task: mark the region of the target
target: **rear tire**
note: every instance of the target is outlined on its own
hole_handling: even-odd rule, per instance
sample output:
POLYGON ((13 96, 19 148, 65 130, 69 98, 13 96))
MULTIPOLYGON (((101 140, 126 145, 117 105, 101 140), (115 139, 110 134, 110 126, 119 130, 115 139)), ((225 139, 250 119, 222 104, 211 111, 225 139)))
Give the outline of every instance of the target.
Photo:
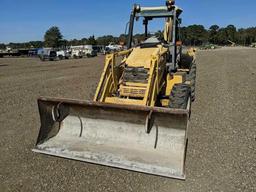
POLYGON ((178 109, 187 109, 189 99, 191 95, 191 90, 189 85, 185 84, 175 84, 171 92, 170 99, 169 97, 170 101, 169 108, 178 109))

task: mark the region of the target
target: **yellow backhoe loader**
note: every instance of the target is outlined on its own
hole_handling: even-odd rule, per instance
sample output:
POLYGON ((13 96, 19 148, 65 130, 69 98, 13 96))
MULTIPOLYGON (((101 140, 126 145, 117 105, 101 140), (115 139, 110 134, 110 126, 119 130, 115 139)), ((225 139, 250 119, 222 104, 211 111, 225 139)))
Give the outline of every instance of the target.
POLYGON ((155 7, 143 7, 135 4, 130 16, 127 50, 106 55, 105 64, 93 101, 80 101, 76 100, 40 97, 38 103, 41 122, 41 126, 35 149, 33 151, 45 154, 93 163, 125 169, 184 180, 185 176, 184 169, 185 165, 187 140, 187 131, 190 115, 191 103, 195 97, 195 50, 191 49, 187 54, 182 54, 179 29, 181 21, 180 17, 182 10, 175 5, 173 1, 167 1, 165 6, 155 7), (148 23, 154 19, 164 19, 166 23, 164 27, 164 34, 158 38, 148 34, 148 23), (145 41, 135 46, 133 33, 134 23, 142 17, 145 28, 145 41), (120 63, 118 57, 122 57, 120 63))

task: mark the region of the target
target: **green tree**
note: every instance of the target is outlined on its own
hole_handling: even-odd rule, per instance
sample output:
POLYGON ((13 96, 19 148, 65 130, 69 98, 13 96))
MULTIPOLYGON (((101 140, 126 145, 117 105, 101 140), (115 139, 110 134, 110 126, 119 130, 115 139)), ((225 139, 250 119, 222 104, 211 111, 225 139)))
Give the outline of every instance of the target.
POLYGON ((88 39, 86 38, 82 38, 80 41, 82 45, 86 45, 88 41, 88 39))
POLYGON ((2 43, 0 43, 0 49, 4 50, 5 48, 6 50, 6 45, 2 43))
POLYGON ((90 36, 87 41, 87 44, 92 45, 97 45, 97 42, 94 36, 95 35, 91 36, 90 36))
POLYGON ((126 45, 127 44, 127 40, 128 36, 129 35, 121 34, 118 39, 118 42, 124 44, 122 45, 126 45))
POLYGON ((143 34, 138 34, 140 33, 136 34, 133 36, 133 41, 134 45, 137 45, 144 41, 145 41, 145 35, 143 34))
POLYGON ((226 32, 228 40, 233 41, 235 42, 237 38, 236 35, 237 37, 237 31, 235 26, 233 25, 228 25, 225 30, 226 30, 226 32))
POLYGON ((114 43, 118 43, 118 38, 111 35, 104 35, 106 36, 98 37, 97 40, 98 45, 102 45, 106 46, 110 44, 109 43, 113 42, 114 43))
POLYGON ((75 39, 73 39, 69 41, 68 44, 70 46, 75 46, 79 45, 79 40, 75 39))
POLYGON ((29 47, 30 48, 42 48, 43 46, 43 42, 41 41, 30 41, 29 43, 28 41, 29 47))
POLYGON ((44 40, 45 46, 50 47, 56 48, 60 46, 62 38, 63 37, 58 27, 54 26, 52 27, 46 31, 45 35, 44 36, 44 40))
POLYGON ((68 43, 68 40, 64 39, 62 40, 60 40, 59 45, 60 48, 65 49, 68 45, 69 41, 68 43))
POLYGON ((217 42, 218 30, 221 28, 217 25, 212 25, 209 29, 209 42, 215 44, 219 43, 217 42))
POLYGON ((252 28, 243 29, 239 29, 238 32, 238 39, 240 43, 240 44, 247 45, 251 45, 251 44, 256 42, 256 27, 250 27, 252 28))
POLYGON ((183 34, 184 32, 188 43, 190 44, 188 45, 198 46, 196 45, 201 45, 206 42, 208 42, 208 32, 204 27, 203 25, 191 25, 186 28, 185 33, 183 30, 183 34))
POLYGON ((225 28, 220 28, 217 35, 217 44, 220 45, 227 45, 228 43, 228 41, 227 32, 225 28))

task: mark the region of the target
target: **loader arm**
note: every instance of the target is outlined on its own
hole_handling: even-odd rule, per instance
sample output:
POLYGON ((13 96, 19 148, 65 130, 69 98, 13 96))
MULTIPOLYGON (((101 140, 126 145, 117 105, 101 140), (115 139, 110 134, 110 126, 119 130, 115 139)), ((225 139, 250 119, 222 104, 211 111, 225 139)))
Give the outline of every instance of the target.
POLYGON ((110 54, 107 55, 105 59, 105 63, 103 71, 101 75, 101 77, 95 93, 94 100, 95 101, 104 102, 106 98, 107 97, 111 95, 113 93, 117 91, 118 87, 119 80, 122 73, 123 69, 122 63, 118 64, 117 65, 116 61, 118 57, 122 57, 126 58, 132 51, 132 49, 129 50, 123 51, 122 51, 110 54))
POLYGON ((142 57, 142 54, 145 54, 144 49, 138 48, 132 49, 124 52, 120 52, 112 54, 106 56, 105 66, 101 76, 100 82, 99 82, 94 99, 96 101, 115 104, 116 103, 132 105, 155 106, 157 98, 165 83, 165 78, 164 78, 166 58, 167 49, 166 49, 161 46, 157 48, 147 50, 151 55, 149 60, 145 64, 143 68, 147 71, 148 77, 145 82, 135 83, 133 79, 128 82, 123 83, 123 79, 121 78, 125 72, 125 64, 127 68, 133 68, 135 69, 140 67, 136 61, 138 57, 142 57), (116 61, 118 56, 125 56, 126 58, 122 61, 123 63, 117 64, 116 61), (133 99, 129 98, 133 96, 133 99))

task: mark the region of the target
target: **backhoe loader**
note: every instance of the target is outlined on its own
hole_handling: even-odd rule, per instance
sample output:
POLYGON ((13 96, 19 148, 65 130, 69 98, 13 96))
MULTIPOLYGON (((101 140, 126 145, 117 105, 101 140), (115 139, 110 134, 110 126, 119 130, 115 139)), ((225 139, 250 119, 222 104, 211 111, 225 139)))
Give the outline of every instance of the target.
POLYGON ((131 13, 129 25, 129 32, 127 40, 127 50, 113 53, 106 55, 104 68, 93 101, 85 101, 66 99, 42 97, 38 99, 41 126, 35 149, 33 151, 45 154, 114 167, 167 177, 179 179, 185 179, 185 166, 187 139, 187 130, 190 117, 191 103, 194 99, 195 73, 195 50, 189 50, 187 54, 182 54, 179 30, 181 21, 180 17, 182 10, 175 5, 174 1, 167 1, 166 5, 158 7, 143 7, 135 4, 131 13), (164 19, 165 23, 162 39, 148 34, 148 25, 152 19, 164 19), (145 29, 145 40, 135 46, 133 33, 135 22, 142 18, 145 29))

